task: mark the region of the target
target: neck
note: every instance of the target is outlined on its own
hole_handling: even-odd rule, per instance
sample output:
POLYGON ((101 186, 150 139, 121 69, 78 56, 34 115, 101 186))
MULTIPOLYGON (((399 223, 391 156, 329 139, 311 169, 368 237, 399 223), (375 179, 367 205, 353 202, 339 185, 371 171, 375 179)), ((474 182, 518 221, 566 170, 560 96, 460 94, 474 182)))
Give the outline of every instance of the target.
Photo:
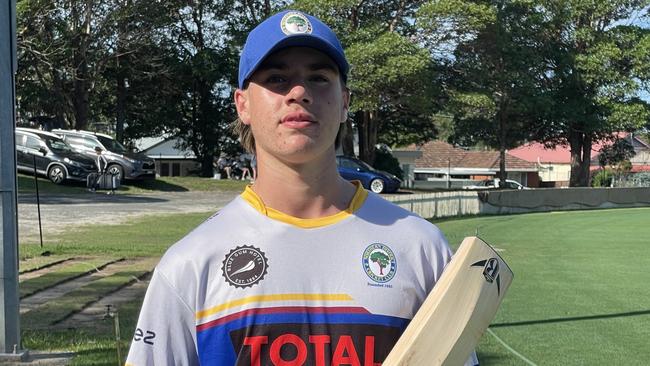
POLYGON ((257 155, 258 176, 252 188, 267 206, 291 216, 299 218, 318 218, 333 215, 348 208, 356 187, 339 176, 333 151, 317 161, 313 161, 303 164, 295 164, 283 162, 264 154, 257 155))

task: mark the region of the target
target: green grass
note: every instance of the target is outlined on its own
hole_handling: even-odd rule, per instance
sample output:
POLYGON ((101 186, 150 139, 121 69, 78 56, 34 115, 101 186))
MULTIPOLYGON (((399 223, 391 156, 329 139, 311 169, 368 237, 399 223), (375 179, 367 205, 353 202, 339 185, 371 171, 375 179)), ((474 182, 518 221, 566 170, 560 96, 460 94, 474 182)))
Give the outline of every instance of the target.
POLYGON ((84 274, 97 269, 115 261, 115 258, 110 258, 105 257, 101 258, 92 258, 80 259, 77 261, 57 267, 53 270, 41 276, 33 278, 20 282, 20 298, 23 298, 50 287, 78 277, 84 274))
POLYGON ((192 229, 209 217, 212 213, 188 213, 141 217, 123 225, 89 225, 77 227, 63 234, 51 237, 49 242, 45 242, 42 249, 36 242, 20 245, 21 258, 38 256, 44 249, 55 255, 113 255, 118 252, 121 257, 129 258, 153 256, 160 256, 169 246, 183 237, 192 229))
MULTIPOLYGON (((155 179, 151 179, 135 181, 129 181, 119 187, 116 192, 119 194, 143 194, 161 192, 178 192, 197 191, 214 192, 218 191, 235 192, 239 192, 243 191, 246 185, 250 183, 249 181, 233 180, 217 180, 210 178, 191 176, 184 177, 160 177, 155 179)), ((44 177, 39 177, 38 182, 39 194, 43 195, 52 194, 87 194, 86 183, 80 182, 68 181, 61 185, 54 184, 44 177)), ((22 194, 35 194, 36 191, 34 177, 29 175, 17 174, 17 180, 18 192, 22 194)))
MULTIPOLYGON (((38 183, 39 195, 48 194, 75 194, 86 193, 85 182, 70 182, 66 184, 59 185, 52 183, 49 179, 39 176, 38 179, 38 183)), ((18 174, 17 177, 17 188, 19 193, 24 194, 36 194, 36 184, 33 176, 18 174)))
POLYGON ((51 266, 57 264, 61 263, 72 258, 73 257, 67 256, 48 255, 42 256, 36 256, 29 258, 21 258, 21 261, 19 263, 19 273, 25 273, 34 271, 51 266))
MULTIPOLYGON (((502 255, 516 273, 513 283, 492 326, 493 332, 511 347, 538 365, 600 365, 604 364, 645 365, 650 357, 648 344, 650 324, 650 227, 650 208, 560 212, 448 220, 436 222, 454 246, 458 246, 463 237, 475 234, 477 229, 484 240, 503 250, 502 255)), ((485 334, 478 349, 481 365, 524 365, 523 361, 510 353, 490 335, 485 334)))
MULTIPOLYGON (((511 347, 538 365, 645 365, 650 357, 650 348, 647 344, 650 333, 650 226, 650 208, 541 213, 535 214, 479 217, 436 221, 454 247, 466 236, 475 235, 477 228, 481 237, 498 248, 515 273, 515 279, 491 328, 493 332, 511 347)), ((158 256, 171 244, 210 215, 206 213, 161 216, 138 219, 127 225, 82 227, 60 237, 62 244, 44 246, 55 255, 109 254, 127 257, 158 256)), ((72 365, 115 365, 115 342, 111 318, 94 323, 92 328, 69 330, 23 330, 23 340, 26 348, 36 350, 65 350, 78 352, 72 365)), ((485 333, 477 350, 482 365, 526 365, 523 361, 511 353, 493 337, 485 333)), ((121 306, 119 310, 122 338, 122 350, 125 355, 142 300, 138 299, 121 306)), ((31 245, 32 255, 38 255, 39 245, 31 245)))
POLYGON ((140 278, 149 272, 152 268, 134 268, 134 270, 119 272, 93 281, 80 288, 70 292, 64 296, 49 302, 25 314, 21 319, 21 326, 28 329, 43 328, 64 320, 71 315, 80 311, 89 304, 99 300, 103 297, 127 285, 140 278))

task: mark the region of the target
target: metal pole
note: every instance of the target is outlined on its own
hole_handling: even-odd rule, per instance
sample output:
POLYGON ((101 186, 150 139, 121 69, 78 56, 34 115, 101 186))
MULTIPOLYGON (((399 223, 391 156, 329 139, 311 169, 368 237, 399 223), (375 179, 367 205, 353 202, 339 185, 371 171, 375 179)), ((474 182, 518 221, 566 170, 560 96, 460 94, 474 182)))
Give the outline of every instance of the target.
POLYGON ((121 340, 120 329, 119 316, 119 312, 116 310, 114 314, 114 320, 115 334, 116 340, 117 362, 118 366, 121 366, 123 363, 121 348, 121 340))
POLYGON ((36 194, 37 202, 38 220, 39 224, 40 246, 42 248, 43 248, 42 227, 41 221, 40 200, 39 188, 38 183, 38 179, 36 163, 36 155, 33 155, 33 159, 34 177, 36 194))
POLYGON ((14 128, 15 130, 15 82, 14 77, 17 69, 15 35, 16 20, 15 16, 16 0, 2 1, 0 7, 0 208, 1 224, 0 235, 1 247, 0 254, 1 276, 0 287, 0 352, 6 355, 11 353, 15 354, 22 348, 20 340, 19 311, 18 284, 18 260, 16 158, 14 128))

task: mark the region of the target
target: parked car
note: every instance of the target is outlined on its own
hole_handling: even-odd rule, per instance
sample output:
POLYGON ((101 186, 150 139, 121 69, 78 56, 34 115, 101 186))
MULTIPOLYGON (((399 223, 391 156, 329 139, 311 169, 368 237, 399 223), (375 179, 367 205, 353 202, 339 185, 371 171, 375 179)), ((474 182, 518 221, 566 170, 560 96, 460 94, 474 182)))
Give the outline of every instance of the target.
POLYGON ((344 156, 337 156, 337 166, 339 174, 344 178, 348 180, 358 180, 362 182, 363 187, 370 190, 375 193, 388 193, 397 191, 401 184, 401 179, 390 173, 376 170, 368 164, 358 159, 344 156))
POLYGON ((148 178, 155 178, 155 164, 154 160, 141 153, 137 153, 131 152, 116 140, 108 135, 86 131, 78 130, 65 130, 57 129, 51 131, 60 136, 73 148, 86 155, 95 158, 95 147, 100 147, 103 151, 103 155, 106 157, 108 164, 106 169, 108 173, 114 175, 121 181, 148 178))
POLYGON ((15 134, 16 142, 17 164, 17 170, 25 173, 34 174, 34 163, 35 161, 37 174, 47 176, 54 184, 61 184, 68 180, 85 181, 88 174, 96 171, 96 166, 94 160, 76 152, 64 141, 57 135, 39 130, 24 128, 16 128, 15 134))
MULTIPOLYGON (((500 180, 499 178, 494 178, 496 179, 491 179, 483 180, 474 185, 462 187, 465 189, 473 189, 477 190, 484 189, 494 189, 499 188, 499 184, 500 180)), ((516 181, 507 179, 505 181, 505 186, 502 188, 509 189, 532 189, 527 187, 516 181)))

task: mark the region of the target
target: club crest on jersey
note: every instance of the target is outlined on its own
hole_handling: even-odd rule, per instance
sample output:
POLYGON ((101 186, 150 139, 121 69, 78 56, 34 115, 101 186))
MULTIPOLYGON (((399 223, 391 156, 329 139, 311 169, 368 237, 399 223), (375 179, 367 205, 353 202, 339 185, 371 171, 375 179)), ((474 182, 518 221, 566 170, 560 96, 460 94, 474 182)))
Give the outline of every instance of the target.
POLYGON ((395 255, 391 249, 387 245, 379 243, 373 243, 366 248, 363 253, 362 258, 363 269, 370 279, 378 283, 385 283, 391 280, 395 276, 397 265, 395 255))
POLYGON ((288 35, 301 34, 312 34, 312 26, 310 22, 307 17, 303 14, 298 12, 289 12, 284 15, 281 21, 281 28, 284 34, 288 35))
POLYGON ((223 276, 230 285, 240 288, 251 287, 261 281, 267 273, 268 267, 268 260, 263 252, 258 248, 251 246, 243 245, 245 246, 238 246, 230 251, 226 256, 223 262, 222 269, 223 276))

